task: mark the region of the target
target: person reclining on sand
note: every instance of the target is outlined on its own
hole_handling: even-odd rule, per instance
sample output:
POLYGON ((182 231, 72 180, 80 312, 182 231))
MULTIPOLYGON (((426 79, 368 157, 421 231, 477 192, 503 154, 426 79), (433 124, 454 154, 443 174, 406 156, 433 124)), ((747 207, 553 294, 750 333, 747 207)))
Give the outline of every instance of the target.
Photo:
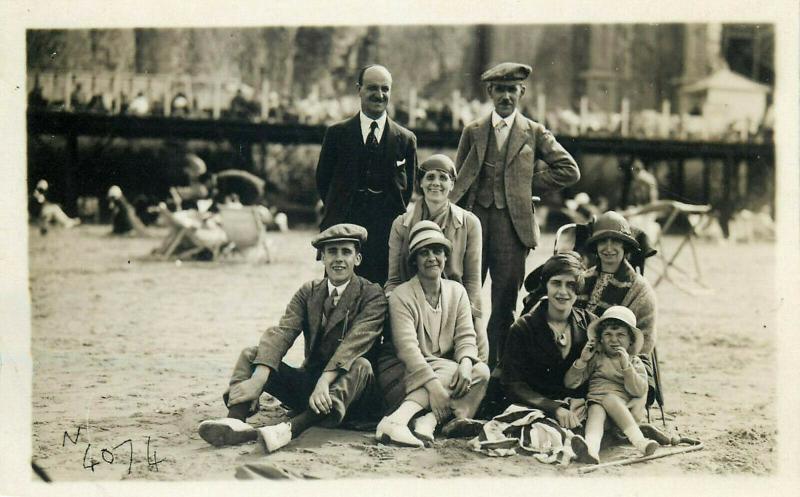
POLYGON ((382 400, 370 363, 364 356, 382 334, 388 305, 380 286, 354 274, 354 269, 361 261, 360 247, 367 238, 367 231, 363 227, 351 224, 337 224, 318 234, 311 243, 320 252, 327 277, 307 282, 295 293, 278 325, 268 329, 262 336, 258 346, 245 348, 236 363, 228 391, 222 396, 228 410, 227 418, 203 421, 197 429, 202 439, 213 445, 218 446, 242 443, 258 439, 269 453, 277 450, 308 428, 317 424, 333 428, 345 420, 378 420, 382 414, 382 400), (258 400, 262 392, 267 392, 291 408, 302 412, 287 422, 256 429, 244 421, 257 412, 258 400), (282 359, 301 332, 305 340, 305 360, 301 368, 290 367, 282 359))
POLYGON ((165 202, 161 202, 156 209, 166 225, 170 227, 170 230, 160 246, 151 251, 151 255, 161 257, 172 254, 196 248, 212 253, 216 253, 228 243, 228 238, 222 226, 219 214, 205 210, 189 209, 171 213, 165 202), (177 248, 172 246, 182 235, 186 236, 178 242, 177 248))
POLYGON ((116 235, 124 235, 134 233, 140 236, 147 236, 147 231, 143 223, 138 216, 133 205, 127 199, 118 185, 112 185, 109 189, 107 195, 107 200, 111 214, 112 228, 111 234, 116 235))
POLYGON ((30 221, 38 226, 42 234, 46 234, 49 226, 54 225, 60 226, 66 228, 72 228, 80 224, 80 218, 70 218, 62 209, 60 205, 49 201, 47 197, 49 186, 47 180, 41 179, 37 182, 35 189, 29 198, 28 205, 30 221))

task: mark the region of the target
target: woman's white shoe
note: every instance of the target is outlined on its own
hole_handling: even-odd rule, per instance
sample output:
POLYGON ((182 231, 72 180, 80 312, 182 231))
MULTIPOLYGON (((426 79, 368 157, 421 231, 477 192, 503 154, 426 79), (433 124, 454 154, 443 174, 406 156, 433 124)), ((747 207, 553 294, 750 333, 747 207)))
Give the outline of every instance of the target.
POLYGON ((393 420, 388 417, 384 417, 377 426, 375 436, 378 441, 387 444, 393 444, 406 447, 424 447, 423 442, 414 436, 407 425, 403 425, 393 420))
POLYGON ((426 414, 417 418, 413 422, 413 434, 422 441, 427 446, 433 445, 434 440, 434 432, 438 423, 435 416, 432 412, 426 414))

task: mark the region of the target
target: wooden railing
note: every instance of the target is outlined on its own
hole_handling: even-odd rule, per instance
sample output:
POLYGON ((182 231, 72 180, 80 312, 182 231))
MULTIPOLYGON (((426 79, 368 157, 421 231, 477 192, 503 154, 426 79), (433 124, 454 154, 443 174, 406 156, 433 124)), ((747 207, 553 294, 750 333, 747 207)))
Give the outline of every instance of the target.
MULTIPOLYGON (((297 124, 270 124, 225 120, 185 119, 165 117, 143 117, 66 112, 29 111, 27 115, 27 128, 30 135, 61 135, 67 138, 67 162, 64 168, 63 184, 59 185, 64 194, 66 209, 73 210, 79 194, 76 187, 79 183, 78 136, 119 138, 150 138, 217 141, 228 140, 240 143, 321 144, 326 127, 297 124)), ((699 141, 651 140, 615 137, 593 137, 559 136, 558 141, 578 159, 585 154, 607 155, 612 156, 635 155, 646 161, 667 160, 675 169, 676 180, 670 189, 677 194, 681 193, 683 178, 683 160, 700 159, 704 162, 703 181, 706 200, 711 186, 710 166, 706 162, 723 162, 724 197, 718 207, 723 211, 732 209, 736 201, 740 178, 774 172, 774 145, 770 143, 730 143, 699 141), (737 168, 744 163, 748 169, 743 176, 737 168)), ((415 130, 419 147, 438 148, 457 148, 460 130, 446 131, 415 130)))

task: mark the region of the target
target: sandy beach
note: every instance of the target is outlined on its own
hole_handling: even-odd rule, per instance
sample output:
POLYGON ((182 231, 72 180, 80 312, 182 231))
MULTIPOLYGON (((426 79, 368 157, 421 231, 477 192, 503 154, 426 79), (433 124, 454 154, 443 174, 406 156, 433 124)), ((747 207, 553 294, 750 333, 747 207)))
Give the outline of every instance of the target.
MULTIPOLYGON (((542 464, 529 457, 491 458, 469 450, 466 440, 439 440, 429 449, 406 449, 378 445, 370 432, 312 429, 277 453, 266 455, 256 443, 224 448, 209 447, 196 433, 198 422, 226 414, 221 398, 240 348, 256 344, 262 331, 277 321, 290 297, 302 282, 323 274, 310 243, 312 230, 270 235, 276 256, 271 264, 142 261, 141 257, 159 243, 164 229, 153 229, 153 238, 109 237, 110 227, 94 225, 42 235, 30 229, 31 350, 33 359, 32 430, 33 457, 57 481, 128 480, 202 480, 235 479, 238 465, 264 462, 297 478, 422 477, 574 475, 577 465, 565 467, 542 464)), ((635 475, 639 476, 744 474, 767 475, 776 472, 776 302, 774 288, 775 245, 767 243, 717 245, 702 241, 697 247, 705 279, 716 292, 702 296, 689 295, 668 282, 659 285, 659 352, 665 391, 668 430, 703 440, 706 449, 635 465, 599 470, 591 475, 635 475)), ((258 426, 285 417, 285 410, 265 396, 261 412, 251 421, 258 426)), ((544 261, 553 245, 550 234, 527 260, 529 270, 544 261)), ((600 454, 606 460, 635 455, 632 447, 618 447, 600 454)), ((302 359, 302 342, 296 342, 286 361, 298 365, 302 359)), ((680 238, 667 237, 667 252, 671 253, 680 238)), ((654 408, 653 417, 660 425, 660 414, 654 408)), ((645 275, 654 282, 655 271, 645 275)))

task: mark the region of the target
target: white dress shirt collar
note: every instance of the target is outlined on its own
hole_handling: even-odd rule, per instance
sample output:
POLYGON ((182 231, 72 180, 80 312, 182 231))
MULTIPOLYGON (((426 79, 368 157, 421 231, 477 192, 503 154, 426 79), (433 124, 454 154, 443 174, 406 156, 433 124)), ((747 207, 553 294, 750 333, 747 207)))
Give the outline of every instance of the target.
POLYGON ((386 112, 383 113, 378 119, 374 120, 366 115, 361 110, 359 113, 360 119, 360 123, 362 134, 362 142, 366 144, 367 136, 369 135, 371 123, 374 121, 379 125, 376 131, 376 138, 380 144, 387 118, 386 112))
POLYGON ((495 110, 492 111, 491 118, 493 128, 496 128, 499 122, 503 119, 506 123, 509 130, 512 126, 516 116, 517 110, 515 109, 510 115, 504 118, 499 115, 495 110))
POLYGON ((333 285, 329 278, 327 279, 328 295, 332 294, 334 289, 336 289, 340 299, 349 284, 352 278, 344 283, 337 286, 333 285))

